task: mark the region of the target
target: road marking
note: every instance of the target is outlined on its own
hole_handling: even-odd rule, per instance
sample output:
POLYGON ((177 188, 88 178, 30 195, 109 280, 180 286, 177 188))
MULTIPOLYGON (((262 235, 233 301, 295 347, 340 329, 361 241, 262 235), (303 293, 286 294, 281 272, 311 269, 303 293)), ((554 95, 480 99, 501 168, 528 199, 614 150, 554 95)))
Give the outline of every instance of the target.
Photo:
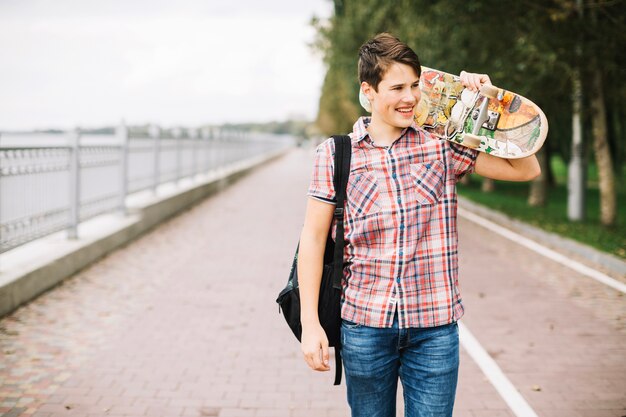
POLYGON ((511 240, 563 265, 596 280, 621 292, 626 294, 626 284, 623 283, 585 265, 569 258, 532 240, 498 225, 484 218, 459 207, 458 212, 459 215, 511 240))
POLYGON ((518 417, 539 417, 511 382, 504 374, 495 361, 494 361, 462 322, 458 322, 460 337, 460 341, 463 347, 468 353, 479 367, 512 411, 518 417))

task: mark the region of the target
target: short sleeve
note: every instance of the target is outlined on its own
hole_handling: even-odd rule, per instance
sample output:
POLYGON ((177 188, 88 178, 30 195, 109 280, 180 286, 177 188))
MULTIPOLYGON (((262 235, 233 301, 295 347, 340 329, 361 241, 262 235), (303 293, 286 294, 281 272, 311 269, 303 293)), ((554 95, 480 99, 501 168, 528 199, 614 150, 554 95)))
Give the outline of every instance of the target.
POLYGON ((450 161, 454 173, 457 180, 461 179, 465 175, 474 172, 476 160, 479 151, 452 142, 448 142, 450 151, 450 161))
POLYGON ((334 172, 334 141, 331 137, 317 147, 314 162, 310 185, 308 190, 307 195, 322 201, 329 203, 336 203, 336 197, 333 180, 334 172))

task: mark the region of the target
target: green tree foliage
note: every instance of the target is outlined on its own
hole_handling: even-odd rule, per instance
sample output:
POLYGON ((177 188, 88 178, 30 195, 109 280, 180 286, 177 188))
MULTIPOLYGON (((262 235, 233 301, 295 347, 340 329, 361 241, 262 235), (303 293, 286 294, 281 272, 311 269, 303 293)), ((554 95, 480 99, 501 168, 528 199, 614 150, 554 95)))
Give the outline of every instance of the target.
MULTIPOLYGON (((335 13, 327 23, 314 19, 313 24, 317 30, 316 48, 321 51, 328 69, 320 101, 319 116, 320 128, 326 134, 349 130, 354 119, 355 112, 362 113, 358 102, 357 55, 360 45, 377 33, 387 31, 397 36, 415 49, 424 65, 454 73, 464 70, 489 74, 493 82, 532 99, 545 111, 550 123, 550 137, 547 143, 551 150, 569 158, 571 131, 571 76, 574 68, 581 67, 585 80, 590 78, 592 56, 596 57, 603 76, 609 123, 609 138, 615 162, 621 169, 626 158, 626 147, 623 142, 626 106, 620 105, 626 98, 626 84, 622 81, 626 75, 626 54, 622 53, 626 45, 626 2, 622 0, 581 0, 583 15, 579 17, 576 0, 527 0, 513 1, 491 0, 334 0, 335 13), (583 47, 580 55, 575 52, 579 42, 583 47), (596 21, 591 20, 592 9, 597 16, 596 21)), ((590 130, 590 113, 586 108, 585 127, 590 130)), ((592 94, 589 83, 585 83, 585 95, 592 94)), ((585 138, 591 137, 587 130, 585 138)))
POLYGON ((525 0, 513 1, 491 0, 334 0, 335 12, 328 22, 313 20, 318 35, 315 46, 323 55, 328 70, 321 95, 318 122, 321 131, 327 135, 349 131, 356 116, 364 113, 358 104, 357 58, 360 45, 377 33, 385 31, 396 35, 416 51, 423 65, 454 73, 464 70, 489 74, 494 84, 511 90, 531 99, 543 109, 550 123, 550 132, 545 148, 549 155, 560 154, 567 162, 571 153, 572 74, 577 70, 581 72, 585 99, 583 111, 585 147, 589 155, 592 151, 592 115, 589 97, 598 96, 592 81, 594 73, 601 73, 601 86, 607 111, 607 137, 616 174, 623 182, 626 157, 625 125, 626 77, 626 0, 525 0))

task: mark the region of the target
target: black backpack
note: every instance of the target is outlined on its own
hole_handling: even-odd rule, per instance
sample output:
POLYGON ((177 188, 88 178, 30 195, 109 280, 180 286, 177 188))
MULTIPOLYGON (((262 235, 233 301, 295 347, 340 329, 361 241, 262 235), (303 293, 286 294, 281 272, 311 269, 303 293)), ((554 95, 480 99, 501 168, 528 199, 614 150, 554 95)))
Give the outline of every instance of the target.
MULTIPOLYGON (((336 242, 332 240, 331 231, 329 231, 324 254, 324 263, 320 288, 318 307, 318 313, 320 322, 329 340, 329 345, 335 349, 336 369, 334 385, 340 385, 342 372, 340 329, 341 331, 341 308, 343 265, 344 233, 344 208, 347 183, 350 171, 351 149, 351 141, 349 136, 333 136, 335 146, 334 169, 334 185, 337 203, 334 213, 334 217, 337 221, 336 242)), ((299 244, 298 244, 286 287, 280 293, 276 301, 287 322, 297 339, 301 341, 302 328, 301 323, 300 300, 297 271, 297 265, 299 244)))

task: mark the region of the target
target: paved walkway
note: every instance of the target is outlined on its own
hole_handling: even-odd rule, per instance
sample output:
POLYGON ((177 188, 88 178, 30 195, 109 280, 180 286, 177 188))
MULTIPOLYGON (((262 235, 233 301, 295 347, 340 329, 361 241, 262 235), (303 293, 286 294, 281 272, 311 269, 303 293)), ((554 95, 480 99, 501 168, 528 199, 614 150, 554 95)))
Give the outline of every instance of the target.
MULTIPOLYGON (((345 386, 332 387, 332 373, 314 373, 308 369, 273 300, 286 278, 302 221, 306 199, 305 194, 312 158, 312 150, 298 150, 236 182, 231 187, 93 265, 4 319, 0 320, 0 415, 13 417, 104 416, 332 417, 350 415, 345 400, 345 386)), ((465 221, 461 221, 461 288, 468 311, 463 321, 541 417, 618 417, 626 415, 626 304, 620 294, 465 221)), ((462 351, 460 376, 455 417, 514 416, 466 352, 462 351)))

